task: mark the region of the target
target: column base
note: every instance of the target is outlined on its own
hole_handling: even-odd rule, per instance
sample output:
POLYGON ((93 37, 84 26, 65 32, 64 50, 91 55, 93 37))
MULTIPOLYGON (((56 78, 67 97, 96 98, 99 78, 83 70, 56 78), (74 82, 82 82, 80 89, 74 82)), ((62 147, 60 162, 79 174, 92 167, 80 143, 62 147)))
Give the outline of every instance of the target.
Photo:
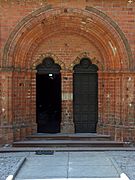
POLYGON ((60 132, 63 133, 75 133, 74 126, 74 124, 72 123, 63 123, 61 124, 61 128, 60 132))
POLYGON ((0 129, 0 145, 8 144, 12 144, 13 142, 13 137, 14 139, 13 134, 13 126, 12 125, 9 125, 5 126, 1 126, 0 129))

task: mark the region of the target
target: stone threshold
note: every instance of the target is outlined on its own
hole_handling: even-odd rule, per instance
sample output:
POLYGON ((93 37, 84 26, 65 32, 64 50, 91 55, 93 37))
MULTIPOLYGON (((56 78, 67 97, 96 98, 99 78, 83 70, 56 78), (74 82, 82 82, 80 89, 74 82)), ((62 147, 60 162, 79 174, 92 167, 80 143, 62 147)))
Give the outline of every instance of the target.
MULTIPOLYGON (((127 176, 126 174, 122 173, 119 178, 55 178, 51 179, 53 178, 49 179, 22 179, 24 180, 130 180, 127 176)), ((6 179, 7 180, 13 180, 14 176, 13 175, 9 175, 6 179)), ((17 179, 20 180, 21 180, 21 179, 17 179)))

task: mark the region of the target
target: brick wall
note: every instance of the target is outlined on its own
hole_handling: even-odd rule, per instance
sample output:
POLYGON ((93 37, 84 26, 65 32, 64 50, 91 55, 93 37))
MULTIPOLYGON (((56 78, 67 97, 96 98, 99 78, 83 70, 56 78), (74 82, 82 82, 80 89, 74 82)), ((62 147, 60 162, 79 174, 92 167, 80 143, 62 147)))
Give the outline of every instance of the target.
POLYGON ((134 110, 135 112, 134 101, 134 94, 135 78, 134 73, 103 73, 100 78, 99 81, 99 118, 100 120, 99 131, 105 134, 109 134, 111 133, 116 140, 124 141, 133 140, 134 142, 134 133, 135 133, 134 129, 135 123, 134 118, 135 120, 135 115, 134 110))
POLYGON ((13 75, 13 82, 12 86, 15 88, 13 88, 12 97, 13 117, 13 129, 14 139, 16 140, 23 139, 28 135, 34 132, 35 132, 36 126, 36 118, 35 114, 36 110, 36 104, 35 96, 36 98, 35 79, 35 72, 34 74, 31 72, 14 72, 13 75))
POLYGON ((134 107, 135 85, 134 63, 135 53, 135 2, 130 4, 125 0, 113 0, 109 1, 105 0, 71 0, 61 1, 57 0, 25 1, 19 1, 15 0, 9 1, 1 0, 0 5, 2 16, 1 20, 0 49, 0 99, 0 138, 1 144, 25 138, 26 135, 36 132, 36 84, 35 77, 36 73, 35 69, 36 65, 40 64, 45 56, 51 56, 62 68, 62 118, 67 120, 61 123, 61 131, 65 133, 65 127, 69 127, 68 131, 73 133, 74 129, 73 121, 72 86, 73 67, 84 56, 91 58, 93 63, 99 67, 98 75, 99 79, 98 83, 99 115, 98 132, 104 134, 108 134, 112 135, 114 139, 122 141, 135 141, 135 111, 134 107))

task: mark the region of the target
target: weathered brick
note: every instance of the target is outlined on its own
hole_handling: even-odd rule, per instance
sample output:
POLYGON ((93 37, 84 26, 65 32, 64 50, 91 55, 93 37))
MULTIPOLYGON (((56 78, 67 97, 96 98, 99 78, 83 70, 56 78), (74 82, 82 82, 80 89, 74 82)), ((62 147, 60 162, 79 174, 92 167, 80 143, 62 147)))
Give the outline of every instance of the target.
POLYGON ((35 67, 42 62, 44 57, 51 56, 62 68, 61 72, 62 80, 62 119, 66 119, 72 127, 73 115, 73 66, 79 62, 81 58, 86 56, 92 59, 92 63, 99 67, 98 78, 98 111, 99 121, 97 131, 99 133, 112 135, 115 140, 122 141, 135 141, 135 109, 134 105, 135 87, 135 65, 134 61, 135 55, 135 3, 128 3, 127 0, 101 0, 85 0, 75 1, 71 0, 67 1, 48 0, 39 2, 34 0, 28 1, 7 1, 1 0, 0 4, 2 16, 1 20, 0 49, 0 138, 1 144, 23 139, 30 134, 36 132, 36 74, 35 67))

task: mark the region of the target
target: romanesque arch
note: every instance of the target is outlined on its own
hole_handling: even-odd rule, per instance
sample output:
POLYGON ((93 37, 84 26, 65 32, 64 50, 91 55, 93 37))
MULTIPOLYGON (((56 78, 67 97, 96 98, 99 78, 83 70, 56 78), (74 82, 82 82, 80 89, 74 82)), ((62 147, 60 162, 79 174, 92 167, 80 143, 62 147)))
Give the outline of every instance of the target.
POLYGON ((114 138, 118 139, 117 127, 122 132, 123 130, 120 125, 125 123, 126 115, 125 110, 130 103, 131 107, 129 111, 133 114, 132 104, 133 100, 132 93, 129 89, 122 94, 121 91, 124 83, 129 87, 132 81, 132 77, 127 72, 133 71, 134 67, 131 50, 127 40, 124 34, 117 24, 112 19, 102 12, 92 7, 87 7, 83 10, 75 8, 53 8, 50 6, 45 6, 33 12, 24 18, 14 29, 10 35, 5 45, 2 62, 2 68, 3 70, 7 69, 12 79, 8 85, 12 90, 12 98, 8 97, 7 104, 8 108, 7 119, 11 113, 10 120, 13 130, 13 138, 17 140, 18 134, 20 139, 33 132, 36 132, 35 107, 35 84, 36 66, 41 63, 42 59, 49 53, 62 68, 61 72, 62 74, 62 105, 63 107, 62 118, 66 121, 61 123, 62 131, 74 132, 74 127, 72 119, 72 102, 73 98, 72 89, 72 80, 73 67, 82 56, 81 54, 86 54, 91 59, 95 60, 96 64, 99 68, 99 86, 98 96, 99 98, 99 117, 98 132, 112 134, 114 138), (60 39, 62 43, 58 45, 58 39, 60 39), (86 46, 81 45, 82 40, 86 46), (68 111, 65 110, 68 103, 68 111), (75 42, 80 43, 78 47, 75 42), (63 41, 65 36, 67 41, 63 41), (128 98, 124 97, 129 94, 128 98), (65 127, 66 123, 69 125, 65 127), (73 39, 75 41, 69 41, 73 39), (51 44, 50 42, 56 42, 51 44))
POLYGON ((105 63, 106 69, 114 69, 116 68, 120 70, 129 69, 133 69, 132 62, 132 56, 131 52, 130 47, 126 38, 121 30, 117 24, 106 15, 100 11, 92 7, 86 7, 86 10, 67 8, 68 9, 60 8, 52 9, 51 5, 39 9, 35 11, 23 19, 15 28, 12 32, 4 48, 3 60, 2 67, 11 66, 16 67, 20 66, 26 68, 30 68, 32 62, 31 59, 34 53, 42 42, 43 40, 49 38, 54 35, 62 33, 74 33, 80 35, 78 36, 83 36, 91 41, 99 47, 97 48, 102 49, 103 58, 107 61, 105 63), (23 49, 23 51, 20 50, 23 49))

